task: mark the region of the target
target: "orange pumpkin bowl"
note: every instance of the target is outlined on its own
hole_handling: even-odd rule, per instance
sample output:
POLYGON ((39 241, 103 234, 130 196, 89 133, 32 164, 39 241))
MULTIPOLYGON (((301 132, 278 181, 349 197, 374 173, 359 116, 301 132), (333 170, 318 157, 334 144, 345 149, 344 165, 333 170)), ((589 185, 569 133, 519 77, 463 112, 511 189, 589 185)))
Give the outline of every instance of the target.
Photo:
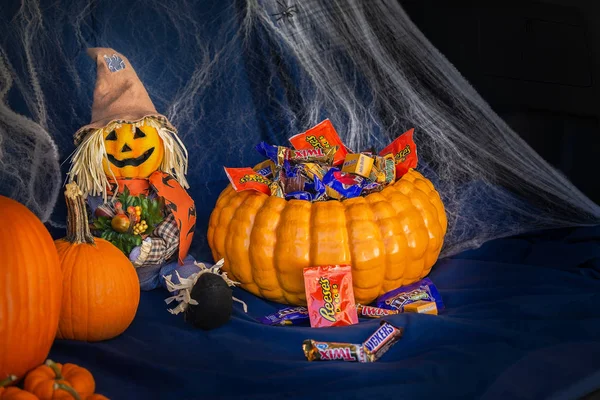
POLYGON ((215 261, 224 258, 224 269, 230 278, 241 283, 241 287, 258 296, 276 302, 294 305, 306 305, 303 274, 303 268, 320 265, 347 264, 352 266, 354 292, 356 301, 365 304, 372 302, 378 296, 395 288, 418 281, 427 275, 439 257, 447 227, 447 219, 441 198, 431 182, 415 170, 410 170, 403 177, 380 192, 341 201, 310 202, 301 200, 286 200, 253 191, 236 192, 230 185, 220 194, 209 221, 208 240, 215 261))

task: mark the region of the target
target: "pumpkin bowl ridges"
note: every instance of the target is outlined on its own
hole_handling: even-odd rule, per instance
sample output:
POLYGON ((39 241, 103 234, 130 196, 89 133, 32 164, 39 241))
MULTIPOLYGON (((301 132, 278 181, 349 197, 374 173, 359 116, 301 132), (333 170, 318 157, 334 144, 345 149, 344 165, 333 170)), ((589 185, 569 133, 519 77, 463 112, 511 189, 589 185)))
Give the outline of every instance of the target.
POLYGON ((427 275, 439 256, 447 228, 447 221, 442 201, 430 181, 414 170, 410 170, 405 176, 380 192, 339 202, 333 201, 311 203, 299 200, 286 200, 251 191, 235 192, 229 185, 220 195, 209 221, 208 240, 215 260, 225 258, 224 270, 245 289, 268 300, 297 305, 305 305, 303 268, 316 265, 339 264, 351 264, 353 269, 353 281, 356 301, 367 304, 391 289, 417 281, 427 275))
POLYGON ((0 195, 0 274, 0 339, 0 381, 12 374, 22 379, 29 370, 44 362, 54 340, 57 329, 62 291, 62 279, 58 257, 51 236, 40 220, 26 206, 0 195))

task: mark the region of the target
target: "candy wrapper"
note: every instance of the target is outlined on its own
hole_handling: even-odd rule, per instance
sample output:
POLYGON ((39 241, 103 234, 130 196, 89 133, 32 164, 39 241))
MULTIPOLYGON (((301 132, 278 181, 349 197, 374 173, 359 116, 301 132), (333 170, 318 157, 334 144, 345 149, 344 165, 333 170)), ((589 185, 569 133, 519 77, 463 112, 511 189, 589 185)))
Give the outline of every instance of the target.
POLYGON ((237 168, 226 168, 227 175, 236 191, 252 190, 288 200, 314 201, 343 200, 379 192, 403 176, 409 169, 417 166, 417 152, 413 137, 413 130, 408 131, 400 136, 378 154, 375 154, 375 148, 359 153, 353 153, 344 145, 329 120, 325 120, 313 128, 289 139, 293 148, 260 142, 255 149, 266 159, 254 167, 252 174, 249 169, 237 168))
POLYGON ((310 339, 304 340, 302 346, 304 354, 308 361, 332 361, 337 360, 353 362, 375 362, 380 358, 396 343, 400 340, 403 335, 403 328, 396 327, 386 321, 382 321, 379 327, 364 343, 360 344, 329 342, 318 341, 310 339))
POLYGON ((391 315, 395 315, 400 312, 397 310, 390 310, 376 307, 368 306, 357 304, 357 311, 359 317, 372 318, 380 318, 385 317, 391 315))
POLYGON ((308 361, 332 361, 336 360, 354 362, 368 362, 364 348, 362 344, 341 343, 333 342, 322 342, 308 339, 303 342, 302 348, 308 361))
POLYGON ((314 127, 303 133, 298 134, 290 138, 289 140, 295 149, 301 150, 308 149, 325 149, 336 148, 333 160, 333 165, 338 165, 344 162, 344 160, 348 151, 339 137, 330 120, 326 119, 314 127))
POLYGON ((422 280, 409 285, 398 288, 384 294, 376 300, 377 307, 392 310, 397 310, 400 312, 404 312, 404 308, 409 304, 421 301, 430 302, 435 302, 438 311, 444 310, 444 305, 441 296, 433 283, 428 277, 422 280))
POLYGON ((301 307, 286 307, 266 316, 261 318, 260 322, 267 325, 298 325, 310 322, 309 321, 308 308, 299 306, 301 307))
POLYGON ((400 136, 378 154, 382 156, 389 154, 393 154, 396 168, 395 174, 395 178, 398 179, 408 172, 409 169, 416 168, 418 161, 416 146, 413 139, 414 129, 411 129, 400 136))
POLYGON ((304 279, 306 295, 310 319, 311 327, 318 327, 341 326, 356 324, 358 323, 358 318, 353 290, 351 266, 330 265, 332 266, 319 266, 304 269, 304 279))
POLYGON ((330 168, 323 178, 323 183, 326 185, 327 193, 330 197, 337 199, 351 198, 360 196, 364 183, 364 178, 351 174, 342 172, 336 168, 330 168))
POLYGON ((385 321, 382 321, 379 328, 364 342, 363 346, 367 359, 371 362, 377 361, 384 354, 388 351, 390 347, 400 340, 403 335, 403 328, 398 328, 385 321))
POLYGON ((227 176, 232 186, 236 191, 253 190, 270 195, 271 195, 271 190, 269 187, 271 180, 256 172, 251 168, 224 168, 227 176))

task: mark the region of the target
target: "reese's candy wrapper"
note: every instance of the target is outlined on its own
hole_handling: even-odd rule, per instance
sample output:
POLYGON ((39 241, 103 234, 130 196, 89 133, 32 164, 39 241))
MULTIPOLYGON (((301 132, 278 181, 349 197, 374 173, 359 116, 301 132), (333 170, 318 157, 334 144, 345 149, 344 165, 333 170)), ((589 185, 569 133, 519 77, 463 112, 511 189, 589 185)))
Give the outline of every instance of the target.
POLYGON ((326 266, 317 266, 304 269, 304 279, 306 296, 310 319, 311 327, 318 327, 341 326, 357 324, 358 320, 353 289, 351 267, 347 265, 330 265, 326 266))
POLYGON ((396 310, 390 310, 376 307, 368 306, 357 304, 357 311, 359 317, 372 318, 381 318, 386 316, 398 314, 399 312, 396 310))
POLYGON ((308 339, 303 341, 302 347, 305 355, 308 361, 331 361, 338 360, 352 362, 368 362, 363 345, 358 344, 331 342, 324 342, 308 339))
POLYGON ((270 195, 272 190, 268 187, 271 181, 262 175, 257 173, 253 169, 248 167, 244 168, 225 168, 225 172, 232 186, 236 191, 253 190, 270 195))
POLYGON ((363 343, 363 346, 367 359, 371 362, 377 361, 392 346, 403 336, 403 328, 397 328, 386 321, 382 321, 379 328, 363 343))
POLYGON ((398 288, 388 292, 379 297, 376 302, 377 307, 394 310, 398 310, 400 312, 404 312, 404 308, 408 305, 420 301, 428 301, 435 302, 438 311, 444 310, 444 305, 441 296, 433 283, 428 277, 422 280, 409 285, 398 288))
POLYGON ((265 316, 260 319, 260 322, 267 325, 297 325, 309 322, 309 318, 308 311, 306 307, 298 306, 300 307, 286 307, 279 310, 271 314, 265 316))
POLYGON ((396 169, 395 172, 395 178, 398 179, 408 172, 409 169, 416 168, 418 161, 416 145, 413 140, 414 128, 401 135, 379 153, 380 156, 384 156, 388 154, 393 154, 396 169))
POLYGON ((362 191, 364 183, 364 179, 359 176, 342 172, 337 168, 333 167, 328 171, 323 178, 323 182, 327 188, 327 193, 330 197, 338 199, 358 197, 362 191))
POLYGON ((340 165, 344 160, 348 151, 339 137, 330 120, 327 119, 305 132, 295 135, 289 139, 294 148, 299 150, 306 149, 323 149, 336 148, 333 160, 333 165, 340 165))

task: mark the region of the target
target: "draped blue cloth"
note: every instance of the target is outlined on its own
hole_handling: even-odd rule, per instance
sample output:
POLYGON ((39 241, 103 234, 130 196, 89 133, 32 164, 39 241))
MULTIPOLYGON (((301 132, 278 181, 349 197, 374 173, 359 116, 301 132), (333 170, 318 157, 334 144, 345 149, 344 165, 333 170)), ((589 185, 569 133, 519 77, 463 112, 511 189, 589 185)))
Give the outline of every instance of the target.
MULTIPOLYGON (((255 320, 281 307, 235 288, 234 295, 249 304, 246 315, 237 302, 231 322, 211 332, 196 330, 179 315, 169 314, 164 299, 170 295, 164 288, 142 293, 138 313, 132 325, 120 337, 97 344, 57 340, 49 356, 59 362, 74 362, 91 370, 97 381, 98 391, 113 399, 304 398, 508 399, 577 398, 600 387, 600 227, 534 233, 490 242, 480 248, 438 261, 430 276, 441 292, 447 309, 439 316, 409 314, 390 317, 388 321, 405 329, 405 336, 376 363, 307 362, 300 347, 304 339, 360 343, 376 329, 379 321, 362 319, 359 325, 341 328, 269 327, 255 320)), ((146 85, 158 111, 165 113, 183 84, 191 79, 194 69, 191 45, 200 33, 204 41, 218 40, 223 22, 238 19, 240 1, 201 0, 181 2, 192 6, 175 23, 199 22, 194 33, 176 32, 161 25, 168 19, 155 4, 109 0, 90 2, 78 32, 69 25, 52 26, 66 10, 81 10, 82 0, 62 0, 43 5, 41 11, 48 27, 63 38, 56 43, 73 63, 68 69, 56 64, 55 48, 49 43, 36 60, 52 78, 41 83, 50 115, 64 129, 52 133, 64 162, 73 150, 72 135, 80 126, 89 123, 95 68, 79 38, 89 46, 112 47, 127 56, 146 85), (76 83, 72 76, 74 70, 80 78, 76 83)), ((237 54, 220 79, 207 87, 191 117, 181 119, 177 126, 190 154, 189 191, 197 206, 197 227, 191 253, 199 261, 213 262, 206 239, 209 216, 218 196, 228 182, 222 168, 251 166, 262 160, 253 147, 261 141, 284 145, 292 133, 287 122, 273 117, 283 109, 301 107, 301 99, 293 90, 294 66, 273 51, 274 45, 258 31, 245 49, 233 39, 230 54, 237 54), (264 82, 272 83, 270 100, 264 96, 264 82), (229 87, 238 104, 223 94, 222 87, 229 87), (237 128, 242 117, 244 130, 237 128), (240 116, 240 104, 246 113, 240 116)), ((19 56, 22 45, 7 34, 0 37, 15 70, 27 83, 25 58, 19 56)), ((33 114, 16 87, 8 93, 9 106, 32 119, 33 114)), ((3 1, 0 23, 8 27, 22 4, 18 0, 3 1)), ((65 221, 66 209, 60 198, 52 220, 65 221)), ((52 228, 54 237, 64 236, 64 230, 52 228)), ((159 2, 169 8, 180 2, 159 2)), ((0 176, 0 193, 6 190, 0 176)))

